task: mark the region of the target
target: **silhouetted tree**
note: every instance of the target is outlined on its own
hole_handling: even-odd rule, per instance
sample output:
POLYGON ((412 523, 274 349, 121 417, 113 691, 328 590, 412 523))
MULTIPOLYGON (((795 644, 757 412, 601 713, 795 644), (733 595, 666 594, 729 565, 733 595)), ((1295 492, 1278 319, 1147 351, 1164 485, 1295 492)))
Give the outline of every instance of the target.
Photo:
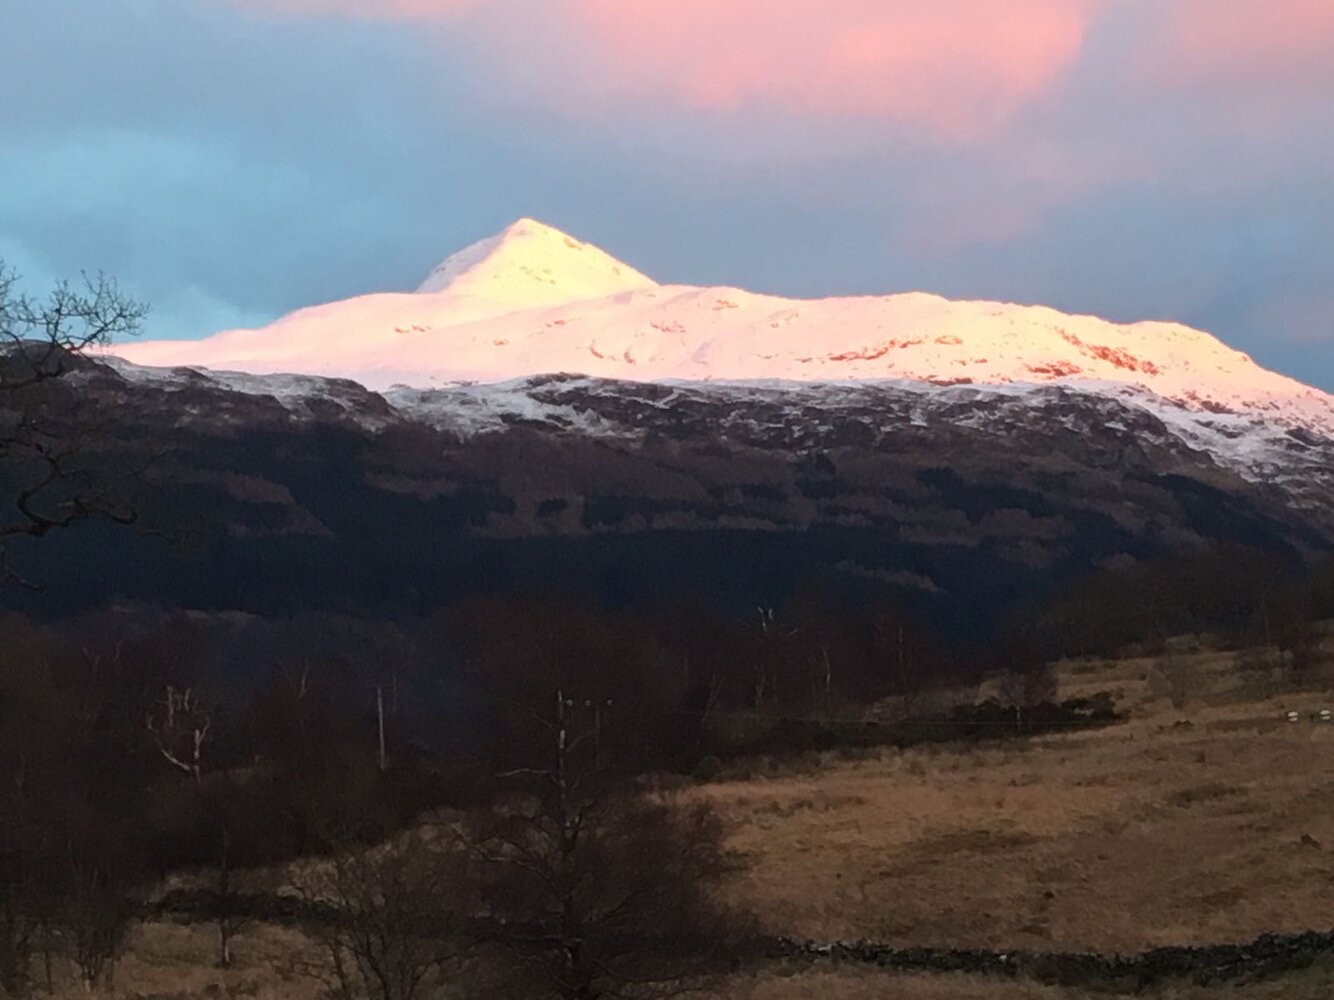
POLYGON ((189 832, 195 851, 208 869, 210 876, 211 913, 217 940, 217 963, 220 968, 230 968, 234 960, 234 941, 254 917, 253 898, 273 889, 273 875, 263 865, 283 857, 282 838, 274 835, 274 803, 264 777, 256 776, 247 784, 226 773, 213 773, 201 789, 189 790, 200 799, 198 821, 189 832), (256 783, 264 786, 261 791, 253 788, 256 783))
POLYGON ((60 902, 54 918, 55 932, 64 952, 78 970, 85 992, 90 992, 109 978, 121 953, 126 935, 136 912, 136 880, 141 874, 137 867, 134 846, 119 831, 107 829, 88 829, 80 825, 72 829, 64 846, 63 863, 60 867, 60 902))
POLYGON ((556 774, 550 774, 548 794, 519 795, 473 817, 466 833, 480 867, 479 886, 493 917, 486 940, 516 959, 508 987, 516 997, 547 996, 564 1000, 597 1000, 675 994, 703 985, 722 969, 731 945, 745 936, 745 919, 727 912, 716 900, 719 883, 730 867, 717 818, 703 805, 690 806, 627 789, 595 791, 573 780, 562 794, 556 774))
POLYGON ((340 846, 329 856, 299 869, 294 881, 298 892, 310 903, 333 910, 329 918, 313 921, 308 930, 326 950, 331 991, 338 1000, 418 1000, 452 985, 467 947, 463 924, 478 907, 464 873, 466 859, 456 837, 448 830, 426 825, 372 846, 329 834, 340 846))
POLYGON ((45 921, 47 887, 41 865, 41 844, 32 841, 41 831, 23 828, 20 824, 6 823, 0 833, 0 920, 0 996, 26 996, 31 982, 31 965, 35 950, 40 946, 43 933, 49 929, 45 921))
POLYGON ((82 289, 59 283, 41 303, 18 292, 16 276, 0 262, 0 495, 5 513, 0 515, 0 569, 11 575, 5 560, 5 542, 18 536, 39 537, 89 517, 104 517, 128 523, 134 516, 119 488, 126 471, 108 469, 100 460, 98 442, 101 431, 98 420, 76 391, 54 392, 76 368, 80 355, 137 331, 146 307, 123 296, 113 281, 102 276, 85 280, 82 289))
POLYGON ((574 606, 525 604, 472 610, 472 651, 492 681, 498 719, 501 794, 491 808, 473 812, 465 828, 466 843, 477 864, 479 888, 491 911, 490 944, 522 960, 512 967, 522 973, 509 985, 520 996, 544 995, 565 1000, 595 1000, 673 990, 715 968, 718 950, 737 929, 709 892, 729 866, 718 821, 707 809, 687 807, 641 791, 634 783, 664 710, 678 705, 683 685, 673 663, 641 633, 574 606))

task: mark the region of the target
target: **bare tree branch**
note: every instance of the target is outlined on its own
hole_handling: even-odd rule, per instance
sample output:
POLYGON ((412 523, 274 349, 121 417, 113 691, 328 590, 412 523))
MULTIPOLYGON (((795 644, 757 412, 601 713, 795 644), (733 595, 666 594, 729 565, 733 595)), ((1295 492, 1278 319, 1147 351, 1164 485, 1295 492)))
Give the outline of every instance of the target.
POLYGON ((124 336, 137 334, 147 307, 122 295, 116 283, 104 275, 84 276, 80 288, 60 282, 42 303, 18 292, 16 275, 0 262, 0 488, 12 494, 8 502, 0 495, 0 509, 9 508, 10 516, 0 515, 0 582, 20 579, 6 559, 5 542, 20 536, 38 538, 86 519, 102 518, 123 524, 133 524, 136 514, 120 495, 121 487, 143 473, 141 468, 109 467, 104 446, 110 435, 87 401, 67 390, 83 356, 124 336))
POLYGON ((162 700, 155 704, 146 717, 146 729, 150 733, 161 756, 173 767, 192 777, 198 783, 202 781, 203 757, 204 748, 209 739, 213 723, 214 709, 192 688, 178 689, 171 685, 166 685, 162 700))

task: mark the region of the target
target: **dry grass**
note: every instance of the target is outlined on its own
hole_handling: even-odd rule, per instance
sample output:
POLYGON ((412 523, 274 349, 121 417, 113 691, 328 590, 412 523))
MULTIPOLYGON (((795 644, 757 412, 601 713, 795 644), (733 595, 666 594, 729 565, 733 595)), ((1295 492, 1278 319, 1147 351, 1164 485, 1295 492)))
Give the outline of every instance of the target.
MULTIPOLYGON (((132 933, 124 956, 117 964, 111 982, 100 995, 127 999, 180 1000, 187 998, 248 998, 252 1000, 319 1000, 325 991, 319 980, 307 974, 306 969, 322 967, 322 957, 313 943, 300 932, 272 925, 256 925, 242 932, 235 942, 235 962, 227 971, 216 967, 216 939, 211 926, 149 923, 137 926, 132 933)), ((56 1000, 71 1000, 88 995, 76 984, 71 970, 57 970, 56 1000)))
POLYGON ((828 765, 814 772, 706 786, 693 793, 714 802, 732 825, 732 842, 750 864, 732 892, 774 932, 818 939, 876 938, 906 944, 1132 952, 1159 945, 1247 940, 1267 931, 1297 931, 1334 925, 1329 896, 1334 887, 1334 726, 1305 722, 1305 712, 1334 702, 1317 689, 1254 692, 1254 677, 1236 672, 1231 653, 1204 653, 1194 657, 1206 690, 1181 713, 1152 691, 1153 660, 1061 664, 1063 694, 1115 689, 1133 716, 1124 726, 991 747, 932 747, 828 765), (1290 706, 1304 712, 1303 722, 1292 726, 1279 721, 1290 706))

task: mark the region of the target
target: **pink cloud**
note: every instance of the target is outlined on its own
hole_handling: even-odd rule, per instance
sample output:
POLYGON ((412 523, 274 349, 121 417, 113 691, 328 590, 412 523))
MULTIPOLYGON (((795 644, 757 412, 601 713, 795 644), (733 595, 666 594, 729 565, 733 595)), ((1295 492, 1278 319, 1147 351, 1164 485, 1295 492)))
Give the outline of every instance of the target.
POLYGON ((969 137, 991 131, 1055 86, 1078 57, 1092 21, 1110 0, 825 0, 587 0, 291 0, 229 0, 234 3, 281 13, 458 22, 527 97, 573 117, 644 106, 712 112, 757 108, 807 116, 890 121, 948 137, 969 137))
POLYGON ((1047 90, 1077 58, 1099 0, 932 0, 830 0, 818 5, 795 0, 570 0, 569 10, 587 32, 585 46, 617 80, 641 92, 692 108, 729 110, 750 105, 771 106, 801 114, 889 119, 949 134, 967 134, 992 127, 1047 90))
POLYGON ((1207 77, 1281 82, 1311 77, 1334 78, 1334 1, 1317 0, 1178 0, 1169 25, 1169 62, 1161 66, 1162 73, 1194 78, 1207 77))

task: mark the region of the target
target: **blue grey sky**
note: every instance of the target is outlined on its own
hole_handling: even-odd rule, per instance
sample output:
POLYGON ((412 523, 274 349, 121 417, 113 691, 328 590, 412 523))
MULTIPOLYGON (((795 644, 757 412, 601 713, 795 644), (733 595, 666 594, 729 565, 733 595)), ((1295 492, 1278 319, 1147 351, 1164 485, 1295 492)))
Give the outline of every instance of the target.
POLYGON ((927 6, 908 0, 378 0, 3 0, 0 28, 0 254, 33 291, 83 270, 105 270, 153 307, 145 336, 191 337, 267 321, 299 306, 370 291, 413 288, 440 258, 522 216, 534 216, 599 245, 661 281, 718 284, 803 296, 924 289, 951 296, 1033 302, 1120 319, 1174 319, 1207 329, 1270 367, 1334 391, 1334 3, 1272 0, 1264 8, 1234 0, 949 0, 927 6))

